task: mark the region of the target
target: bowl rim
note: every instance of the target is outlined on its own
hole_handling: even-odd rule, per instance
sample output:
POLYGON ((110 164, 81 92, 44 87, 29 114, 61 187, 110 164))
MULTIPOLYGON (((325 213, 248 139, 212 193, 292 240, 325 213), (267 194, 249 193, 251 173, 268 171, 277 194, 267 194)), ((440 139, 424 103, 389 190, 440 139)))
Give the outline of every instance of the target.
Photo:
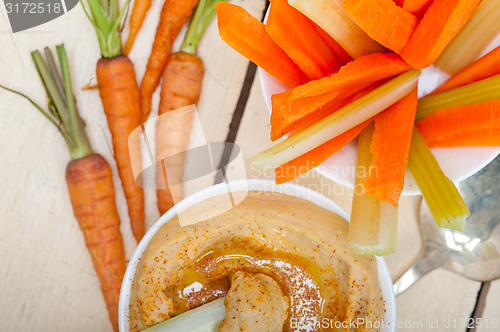
MULTIPOLYGON (((129 323, 128 316, 132 282, 135 276, 136 269, 141 257, 152 238, 160 228, 177 214, 177 211, 183 211, 192 206, 213 197, 219 196, 228 192, 247 191, 260 191, 286 194, 295 197, 304 199, 320 207, 330 211, 336 213, 349 222, 350 217, 348 213, 332 200, 321 193, 297 184, 287 183, 276 185, 273 180, 259 179, 245 179, 216 184, 199 191, 187 197, 181 201, 159 218, 147 232, 138 245, 131 257, 124 276, 120 291, 119 306, 119 331, 129 331, 129 323)), ((384 326, 380 331, 387 332, 395 331, 396 315, 396 305, 392 279, 387 266, 383 257, 375 256, 377 262, 378 278, 385 304, 384 326)))

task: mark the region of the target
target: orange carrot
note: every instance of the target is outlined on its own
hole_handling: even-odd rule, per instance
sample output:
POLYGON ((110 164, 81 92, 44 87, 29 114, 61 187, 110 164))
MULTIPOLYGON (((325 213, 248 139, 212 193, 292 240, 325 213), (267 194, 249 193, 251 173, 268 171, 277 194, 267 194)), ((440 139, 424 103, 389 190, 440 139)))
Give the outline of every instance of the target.
POLYGON ((405 97, 374 117, 375 126, 370 147, 370 151, 373 157, 368 174, 361 182, 365 188, 365 192, 381 200, 388 202, 394 206, 398 206, 399 198, 403 189, 409 152, 413 130, 418 99, 417 94, 417 89, 415 89, 405 97))
POLYGON ((146 71, 142 79, 140 86, 140 91, 142 114, 142 122, 146 121, 151 111, 151 102, 152 96, 157 87, 166 64, 174 42, 181 28, 188 20, 199 0, 186 0, 182 1, 176 0, 165 0, 160 16, 159 23, 156 32, 150 56, 147 64, 146 71))
POLYGON ((127 40, 123 49, 123 54, 128 55, 132 48, 135 38, 141 27, 145 17, 151 5, 152 0, 135 0, 133 8, 131 14, 129 24, 129 34, 127 40))
POLYGON ((349 16, 373 39, 381 44, 399 54, 409 40, 419 21, 419 19, 409 12, 402 8, 397 6, 392 0, 343 0, 342 6, 349 16))
POLYGON ((328 46, 303 14, 288 4, 287 0, 272 0, 267 22, 265 28, 270 37, 276 42, 310 79, 318 79, 330 75, 338 70, 340 66, 337 59, 328 46))
POLYGON ((138 243, 144 234, 144 223, 145 219, 144 208, 144 198, 143 189, 137 185, 132 168, 129 150, 128 139, 131 132, 141 124, 140 100, 133 63, 125 55, 112 58, 101 58, 97 63, 96 70, 99 92, 111 134, 114 155, 128 206, 128 211, 132 231, 138 243))
POLYGON ((453 38, 467 21, 481 0, 434 0, 428 9, 406 45, 400 53, 404 60, 415 68, 420 69, 427 67, 433 63, 447 45, 453 38))
POLYGON ((215 5, 220 37, 230 46, 245 57, 256 64, 288 87, 295 87, 308 81, 307 77, 300 69, 274 41, 268 34, 265 29, 265 25, 251 15, 244 8, 225 2, 220 2, 215 5))
POLYGON ((419 121, 416 124, 424 137, 429 147, 481 146, 500 146, 500 111, 500 100, 492 100, 484 102, 452 107, 450 108, 439 110, 419 121))
POLYGON ((340 135, 323 144, 303 155, 275 168, 275 180, 276 184, 279 184, 290 181, 319 165, 341 149, 348 143, 360 134, 359 133, 372 121, 370 119, 354 127, 340 135))
POLYGON ((341 66, 342 66, 353 60, 349 54, 325 31, 313 21, 307 18, 310 23, 325 42, 329 47, 338 61, 341 66))
POLYGON ((418 17, 422 17, 424 15, 428 8, 431 4, 433 0, 402 0, 402 4, 401 7, 406 10, 418 17))
MULTIPOLYGON (((140 153, 135 153, 135 158, 131 161, 129 147, 129 136, 133 130, 141 125, 141 110, 140 97, 133 64, 128 57, 121 55, 121 38, 119 30, 119 23, 125 12, 125 6, 118 15, 118 0, 87 0, 92 15, 88 15, 87 10, 83 7, 96 32, 99 42, 102 58, 97 61, 96 74, 100 96, 106 116, 111 135, 114 155, 123 189, 126 197, 131 228, 135 238, 139 242, 144 234, 145 223, 144 204, 144 196, 142 188, 137 185, 133 171, 132 162, 141 165, 140 153)), ((139 144, 130 144, 135 149, 139 149, 139 144)))
POLYGON ((84 129, 84 124, 78 113, 72 89, 68 62, 64 44, 56 47, 60 65, 61 77, 54 59, 49 49, 45 49, 46 59, 44 60, 38 51, 32 52, 32 57, 50 101, 47 112, 28 97, 20 93, 1 86, 0 87, 18 94, 29 100, 59 131, 63 137, 66 144, 72 160, 67 165, 65 177, 74 215, 83 234, 96 274, 99 279, 102 293, 107 307, 110 320, 115 331, 118 331, 118 304, 121 285, 126 268, 124 249, 120 229, 120 222, 115 202, 115 194, 110 166, 102 156, 93 152, 84 129))
POLYGON ((411 68, 398 56, 394 54, 377 53, 361 57, 342 67, 337 73, 325 78, 307 83, 290 90, 272 96, 272 105, 271 124, 272 128, 271 139, 274 140, 297 128, 297 126, 320 113, 326 108, 364 89, 374 83, 390 77, 398 75, 411 68))
POLYGON ((432 92, 432 94, 442 92, 478 81, 495 75, 500 73, 500 46, 496 47, 496 48, 477 60, 454 75, 443 84, 432 92))

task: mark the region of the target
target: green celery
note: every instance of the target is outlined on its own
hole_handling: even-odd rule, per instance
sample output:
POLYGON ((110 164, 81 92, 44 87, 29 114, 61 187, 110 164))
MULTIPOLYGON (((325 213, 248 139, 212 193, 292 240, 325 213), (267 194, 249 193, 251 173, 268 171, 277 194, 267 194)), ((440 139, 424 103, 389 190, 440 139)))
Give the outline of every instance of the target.
POLYGON ((463 105, 482 102, 496 99, 500 99, 500 75, 497 75, 469 84, 436 94, 426 96, 420 99, 418 103, 416 117, 416 121, 418 121, 433 113, 438 110, 463 105))
POLYGON ((371 141, 375 124, 372 123, 362 131, 358 138, 358 153, 355 186, 353 196, 351 217, 349 225, 348 240, 348 246, 355 254, 367 256, 376 255, 386 255, 395 252, 397 239, 398 208, 386 202, 376 198, 364 192, 361 182, 368 173, 371 165, 372 157, 370 150, 371 141))
POLYGON ((468 209, 454 183, 444 174, 435 158, 418 129, 414 127, 408 162, 408 167, 419 187, 431 213, 434 219, 439 226, 443 228, 448 228, 462 231, 465 226, 465 220, 470 214, 468 209))
POLYGON ((351 103, 301 131, 294 133, 290 137, 268 149, 254 156, 250 164, 250 168, 258 170, 265 170, 269 168, 274 168, 298 157, 303 154, 306 153, 379 113, 409 93, 416 85, 421 71, 413 69, 405 73, 400 75, 351 103))
POLYGON ((451 75, 453 75, 476 60, 480 54, 497 35, 500 31, 500 0, 482 0, 462 29, 447 46, 435 62, 434 66, 438 67, 443 71, 451 75))

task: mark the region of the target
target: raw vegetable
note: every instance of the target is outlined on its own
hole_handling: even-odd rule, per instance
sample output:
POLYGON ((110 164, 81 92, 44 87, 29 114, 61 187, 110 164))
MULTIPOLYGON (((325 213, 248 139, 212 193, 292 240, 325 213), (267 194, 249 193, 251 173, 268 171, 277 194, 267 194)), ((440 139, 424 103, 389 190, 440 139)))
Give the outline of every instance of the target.
POLYGON ((492 100, 484 102, 457 106, 437 111, 418 122, 416 124, 426 141, 429 147, 479 146, 500 146, 500 100, 492 100))
POLYGON ((275 168, 275 183, 278 184, 284 183, 292 180, 319 165, 341 149, 348 143, 357 137, 362 130, 372 121, 369 119, 321 145, 306 153, 286 163, 275 168))
POLYGON ((468 65, 475 61, 480 54, 497 35, 500 31, 500 1, 496 0, 482 0, 470 18, 460 31, 444 50, 435 62, 434 65, 450 75, 454 75, 468 65))
MULTIPOLYGON (((398 75, 411 68, 398 55, 378 53, 361 57, 342 67, 337 73, 319 80, 309 82, 293 89, 272 96, 271 133, 271 139, 275 140, 279 138, 313 119, 323 118, 325 110, 330 112, 333 105, 342 101, 369 86, 384 79, 398 75)), ((345 106, 344 104, 333 109, 345 106)))
POLYGON ((408 163, 408 167, 416 181, 420 189, 430 211, 434 219, 439 226, 443 228, 449 228, 461 231, 465 228, 465 220, 470 214, 468 209, 453 182, 445 175, 426 143, 418 128, 414 128, 408 163))
POLYGON ((402 74, 332 114, 301 131, 293 134, 290 137, 253 157, 250 167, 257 169, 264 170, 268 167, 274 168, 298 157, 302 155, 374 116, 400 99, 414 89, 421 71, 415 70, 411 70, 402 74))
POLYGON ((432 2, 434 0, 401 0, 402 4, 401 5, 402 8, 417 16, 418 17, 422 17, 425 13, 432 2))
POLYGON ((180 110, 181 108, 198 103, 201 93, 204 70, 203 61, 196 53, 197 47, 203 33, 215 15, 214 4, 221 0, 200 0, 196 8, 180 51, 170 55, 163 74, 159 107, 158 112, 159 117, 156 126, 156 160, 162 160, 162 168, 156 168, 157 181, 166 185, 158 187, 167 189, 157 189, 158 209, 162 215, 171 208, 174 204, 182 199, 182 185, 171 186, 167 183, 181 183, 184 171, 185 152, 188 147, 194 113, 193 109, 180 110), (175 110, 169 117, 161 117, 161 116, 175 110))
MULTIPOLYGON (((89 16, 82 1, 82 6, 96 31, 101 51, 102 58, 98 60, 96 70, 99 92, 111 134, 115 159, 127 202, 131 228, 135 238, 139 242, 144 234, 145 225, 144 202, 143 190, 136 183, 132 168, 129 149, 129 134, 141 124, 141 114, 140 97, 135 75, 134 66, 128 57, 121 55, 121 43, 119 29, 120 21, 124 13, 127 1, 119 14, 118 0, 87 0, 91 15, 89 16)), ((140 163, 140 159, 133 162, 140 163)))
POLYGON ((351 56, 333 39, 330 35, 314 22, 308 18, 307 18, 310 23, 325 42, 329 47, 338 61, 341 66, 342 66, 353 60, 351 56))
POLYGON ((56 46, 62 77, 61 79, 55 62, 49 49, 45 49, 46 63, 38 51, 32 52, 32 56, 49 98, 49 112, 45 110, 25 95, 2 86, 1 87, 25 97, 59 130, 68 148, 72 160, 67 165, 65 177, 74 215, 82 232, 97 275, 108 311, 109 317, 115 331, 118 331, 118 303, 121 284, 126 267, 123 243, 119 227, 120 222, 115 203, 115 193, 113 185, 111 169, 106 161, 101 155, 93 153, 84 130, 84 124, 78 113, 73 94, 68 62, 64 45, 56 46))
POLYGON ((342 8, 340 1, 334 0, 289 0, 289 4, 301 12, 306 16, 313 21, 331 36, 334 40, 338 42, 345 51, 354 59, 364 55, 381 52, 385 49, 369 37, 345 12, 342 8))
POLYGON ((497 47, 482 57, 472 63, 455 74, 439 87, 431 93, 434 94, 472 83, 495 75, 500 74, 500 46, 497 47))
POLYGON ((407 44, 400 53, 404 60, 415 68, 420 69, 427 67, 433 63, 447 45, 453 38, 467 21, 481 0, 434 0, 412 35, 407 44))
POLYGON ((406 96, 382 112, 376 115, 374 119, 375 128, 371 140, 370 150, 372 157, 372 161, 370 165, 369 171, 361 182, 365 188, 365 192, 376 198, 389 203, 394 206, 398 206, 399 198, 403 189, 415 117, 418 99, 416 88, 406 96))
POLYGON ((403 48, 407 43, 419 22, 418 18, 409 12, 402 8, 397 6, 392 0, 343 0, 342 7, 354 22, 373 39, 382 45, 399 54, 403 48))
POLYGON ((273 40, 268 34, 265 29, 265 25, 251 15, 242 7, 224 2, 220 2, 215 5, 217 16, 217 20, 220 37, 231 47, 248 59, 256 64, 288 87, 294 87, 302 84, 310 80, 300 69, 273 40))
POLYGON ((132 48, 135 38, 141 27, 145 17, 151 5, 152 0, 135 0, 134 3, 129 22, 129 34, 127 40, 123 49, 123 54, 128 55, 132 48))
POLYGON ((221 324, 225 317, 226 311, 224 304, 225 298, 221 298, 208 303, 162 322, 142 331, 147 332, 178 332, 182 331, 197 332, 218 332, 220 324, 221 324))
POLYGON ((287 0, 272 0, 267 21, 265 26, 265 30, 278 46, 282 48, 285 52, 311 80, 318 79, 336 72, 340 67, 338 61, 331 50, 304 15, 288 4, 287 0), (290 38, 292 34, 294 38, 290 38))
POLYGON ((181 28, 188 20, 199 0, 165 0, 160 16, 159 24, 158 24, 150 56, 147 63, 146 70, 140 85, 140 93, 142 113, 142 122, 146 121, 151 111, 151 102, 152 96, 160 81, 161 76, 166 65, 174 42, 181 28))
POLYGON ((397 236, 398 208, 393 206, 388 203, 376 198, 365 192, 362 183, 372 168, 372 155, 370 151, 373 144, 372 137, 375 125, 371 124, 362 131, 358 139, 358 154, 356 172, 356 176, 348 235, 348 246, 354 253, 367 256, 376 255, 385 255, 394 252, 396 248, 397 236))
POLYGON ((466 85, 452 89, 436 94, 426 96, 420 99, 417 110, 416 119, 417 121, 422 119, 438 110, 466 104, 476 103, 496 99, 500 99, 500 75, 496 75, 467 85, 466 85))

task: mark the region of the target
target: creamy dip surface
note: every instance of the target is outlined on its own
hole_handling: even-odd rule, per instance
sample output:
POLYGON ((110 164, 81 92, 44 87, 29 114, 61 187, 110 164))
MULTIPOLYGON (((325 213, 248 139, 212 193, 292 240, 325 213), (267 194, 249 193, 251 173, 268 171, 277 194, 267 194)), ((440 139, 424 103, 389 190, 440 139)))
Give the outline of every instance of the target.
POLYGON ((205 212, 217 208, 226 197, 215 197, 198 204, 186 212, 201 221, 188 226, 180 227, 178 218, 174 218, 161 227, 151 240, 139 262, 132 286, 129 320, 131 331, 138 331, 196 307, 226 295, 226 319, 223 325, 225 331, 240 330, 254 331, 261 330, 261 326, 273 321, 275 331, 377 331, 385 315, 384 302, 378 281, 377 263, 374 257, 369 258, 355 255, 347 248, 347 222, 338 215, 302 199, 278 193, 249 192, 247 197, 235 207, 212 218, 204 219, 205 212), (249 305, 238 299, 253 299, 249 305))

